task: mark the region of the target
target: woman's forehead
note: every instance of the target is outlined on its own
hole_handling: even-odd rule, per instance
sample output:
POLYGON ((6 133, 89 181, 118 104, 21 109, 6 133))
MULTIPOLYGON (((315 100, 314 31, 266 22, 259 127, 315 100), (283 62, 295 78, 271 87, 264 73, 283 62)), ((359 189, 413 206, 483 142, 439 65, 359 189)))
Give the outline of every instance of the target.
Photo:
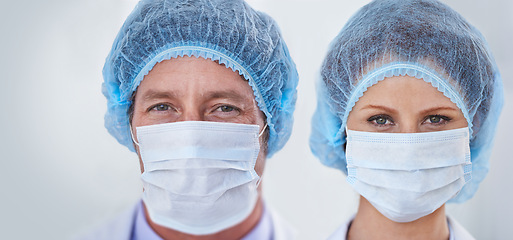
POLYGON ((431 84, 421 79, 409 76, 392 76, 394 77, 389 77, 371 86, 364 92, 362 97, 358 100, 356 105, 368 104, 391 105, 410 106, 414 107, 416 106, 420 107, 428 105, 441 105, 452 106, 455 108, 459 108, 451 100, 431 84))

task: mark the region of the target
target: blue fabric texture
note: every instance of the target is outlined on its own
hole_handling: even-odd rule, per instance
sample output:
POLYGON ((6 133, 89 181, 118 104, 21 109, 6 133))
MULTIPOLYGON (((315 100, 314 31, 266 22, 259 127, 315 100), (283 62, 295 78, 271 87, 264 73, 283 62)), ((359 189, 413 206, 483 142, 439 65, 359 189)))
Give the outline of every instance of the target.
POLYGON ((460 192, 451 202, 463 202, 471 198, 489 170, 489 160, 497 123, 503 104, 503 89, 500 75, 487 43, 481 33, 467 22, 464 18, 444 4, 434 0, 375 0, 362 8, 349 20, 331 44, 329 50, 321 68, 320 79, 317 84, 317 108, 312 120, 312 130, 310 138, 310 147, 313 153, 327 166, 339 169, 347 174, 346 159, 343 145, 346 143, 345 129, 348 116, 353 106, 369 87, 388 77, 408 75, 430 83, 457 105, 462 111, 467 120, 470 131, 470 141, 472 168, 472 181, 466 184, 460 192))
POLYGON ((117 36, 103 69, 104 82, 102 88, 103 93, 107 99, 108 108, 105 117, 105 127, 120 143, 135 151, 130 137, 128 109, 132 103, 131 98, 142 80, 157 63, 161 61, 184 56, 202 57, 222 64, 243 76, 252 88, 259 108, 265 114, 270 133, 268 141, 268 158, 281 149, 290 137, 293 121, 293 115, 297 94, 298 73, 276 23, 268 15, 254 10, 242 0, 141 0, 126 20, 117 36))

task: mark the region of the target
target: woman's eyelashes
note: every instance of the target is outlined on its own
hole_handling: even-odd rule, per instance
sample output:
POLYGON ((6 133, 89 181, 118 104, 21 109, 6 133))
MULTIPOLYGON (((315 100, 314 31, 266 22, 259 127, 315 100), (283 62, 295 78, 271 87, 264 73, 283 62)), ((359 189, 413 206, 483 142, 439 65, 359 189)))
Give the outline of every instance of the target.
MULTIPOLYGON (((392 117, 388 115, 384 114, 380 114, 378 115, 374 115, 367 119, 367 123, 368 122, 374 126, 379 127, 387 127, 396 125, 396 123, 392 117)), ((428 124, 434 126, 438 126, 443 125, 448 123, 452 120, 450 117, 436 114, 437 115, 429 115, 425 117, 421 123, 422 124, 428 124)))
POLYGON ((375 115, 370 117, 367 121, 371 124, 377 127, 382 127, 391 126, 395 124, 391 116, 381 114, 379 115, 375 115))
POLYGON ((450 120, 451 122, 451 118, 446 116, 440 115, 428 115, 424 120, 422 124, 442 125, 447 124, 450 120))

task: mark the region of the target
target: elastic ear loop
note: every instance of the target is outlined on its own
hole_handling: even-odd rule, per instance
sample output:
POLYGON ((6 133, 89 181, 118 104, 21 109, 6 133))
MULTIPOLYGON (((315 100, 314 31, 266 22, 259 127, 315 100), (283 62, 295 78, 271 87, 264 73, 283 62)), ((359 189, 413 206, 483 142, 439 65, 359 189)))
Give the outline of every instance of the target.
POLYGON ((268 125, 266 122, 263 128, 259 134, 258 133, 258 138, 260 138, 263 134, 268 125))
MULTIPOLYGON (((258 133, 258 138, 260 138, 263 134, 268 126, 268 125, 266 122, 263 128, 259 134, 258 133)), ((258 188, 261 182, 261 178, 262 179, 257 173, 257 175, 259 178, 256 184, 257 189, 258 188)))
POLYGON ((139 147, 140 147, 139 143, 135 140, 132 130, 131 122, 130 124, 129 122, 130 134, 132 139, 135 144, 139 147))

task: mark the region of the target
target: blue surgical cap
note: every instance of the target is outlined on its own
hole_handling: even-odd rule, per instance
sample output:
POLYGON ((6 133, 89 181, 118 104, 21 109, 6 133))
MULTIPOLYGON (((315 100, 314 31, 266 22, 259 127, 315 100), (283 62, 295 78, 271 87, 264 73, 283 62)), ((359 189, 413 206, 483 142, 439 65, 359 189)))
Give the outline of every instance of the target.
POLYGON ((131 104, 131 97, 143 79, 156 64, 161 61, 184 56, 192 56, 210 59, 226 66, 244 77, 253 90, 259 108, 265 115, 270 133, 268 141, 267 156, 270 157, 284 146, 291 133, 297 92, 298 74, 278 27, 272 18, 265 14, 254 10, 242 0, 142 0, 135 8, 126 20, 116 38, 103 70, 104 81, 103 92, 107 99, 108 108, 105 117, 105 127, 119 142, 134 151, 129 128, 129 117, 127 112, 131 104))
POLYGON ((461 16, 447 6, 435 0, 375 0, 362 8, 349 20, 332 43, 321 68, 320 80, 317 85, 318 105, 312 120, 312 131, 310 139, 311 150, 325 165, 339 169, 347 174, 346 160, 344 148, 346 141, 345 129, 349 112, 367 88, 388 77, 408 75, 429 82, 458 106, 467 120, 471 133, 470 143, 472 167, 472 181, 466 184, 457 196, 450 202, 462 202, 472 197, 489 170, 489 159, 496 126, 503 103, 503 91, 501 78, 488 46, 482 35, 461 16))

